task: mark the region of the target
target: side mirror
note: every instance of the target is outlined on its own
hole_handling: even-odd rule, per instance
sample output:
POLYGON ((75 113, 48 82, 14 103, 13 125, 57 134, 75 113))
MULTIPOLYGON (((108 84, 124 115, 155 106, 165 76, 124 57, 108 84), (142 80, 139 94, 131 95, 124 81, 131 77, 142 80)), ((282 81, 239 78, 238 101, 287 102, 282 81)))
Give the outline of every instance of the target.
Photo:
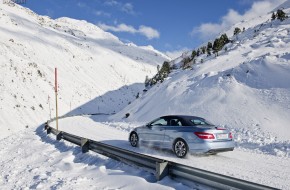
POLYGON ((146 127, 151 128, 153 127, 149 124, 146 124, 146 127))

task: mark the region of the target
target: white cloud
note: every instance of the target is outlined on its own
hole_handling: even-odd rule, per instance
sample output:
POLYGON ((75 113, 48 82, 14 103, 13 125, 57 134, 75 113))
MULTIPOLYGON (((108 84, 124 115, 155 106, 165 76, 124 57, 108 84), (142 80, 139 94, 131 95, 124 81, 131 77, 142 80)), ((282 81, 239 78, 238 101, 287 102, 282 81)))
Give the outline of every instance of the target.
POLYGON ((133 5, 131 3, 127 3, 123 5, 122 5, 121 9, 122 11, 127 13, 130 14, 135 14, 134 10, 133 9, 133 5))
POLYGON ((122 32, 135 33, 138 31, 132 26, 128 25, 121 23, 123 24, 119 24, 116 26, 112 26, 101 23, 97 25, 99 26, 99 27, 106 31, 122 32))
POLYGON ((126 32, 134 34, 136 33, 140 34, 144 36, 148 39, 150 40, 154 38, 159 38, 160 36, 159 32, 151 27, 146 26, 142 25, 137 29, 136 30, 133 26, 124 24, 124 23, 116 25, 117 26, 112 26, 101 23, 97 25, 99 26, 99 27, 106 31, 122 32, 126 32))
POLYGON ((116 7, 123 12, 125 12, 125 13, 134 15, 135 13, 133 5, 130 3, 124 3, 126 4, 113 0, 108 0, 104 2, 104 5, 110 6, 114 7, 112 6, 116 7))
POLYGON ((156 30, 152 28, 147 26, 141 25, 139 28, 138 32, 147 37, 147 39, 159 38, 160 36, 159 32, 156 30))
POLYGON ((111 14, 100 10, 96 10, 92 12, 97 16, 101 16, 110 17, 111 15, 111 14))
POLYGON ((243 20, 248 20, 252 18, 260 16, 266 14, 285 1, 286 0, 262 0, 264 1, 259 1, 253 2, 253 3, 250 9, 243 14, 241 14, 236 11, 232 9, 230 9, 226 15, 222 17, 220 22, 218 23, 204 23, 199 26, 194 28, 191 32, 191 36, 199 36, 197 37, 203 40, 207 40, 214 37, 224 30, 229 28, 231 26, 243 20))
POLYGON ((116 1, 114 0, 106 0, 104 4, 110 6, 115 6, 120 4, 116 1))

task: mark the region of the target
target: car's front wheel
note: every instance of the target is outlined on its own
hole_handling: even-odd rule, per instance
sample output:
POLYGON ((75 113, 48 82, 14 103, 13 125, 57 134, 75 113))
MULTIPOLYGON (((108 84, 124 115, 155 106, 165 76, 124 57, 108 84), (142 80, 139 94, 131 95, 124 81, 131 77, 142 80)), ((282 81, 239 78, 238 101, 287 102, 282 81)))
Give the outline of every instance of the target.
POLYGON ((139 140, 138 136, 136 132, 132 132, 130 135, 130 139, 129 137, 130 141, 130 143, 133 147, 137 147, 138 145, 139 140))
POLYGON ((184 158, 186 155, 188 151, 188 147, 185 141, 181 139, 177 139, 173 145, 173 149, 175 154, 176 154, 176 156, 180 158, 184 158))

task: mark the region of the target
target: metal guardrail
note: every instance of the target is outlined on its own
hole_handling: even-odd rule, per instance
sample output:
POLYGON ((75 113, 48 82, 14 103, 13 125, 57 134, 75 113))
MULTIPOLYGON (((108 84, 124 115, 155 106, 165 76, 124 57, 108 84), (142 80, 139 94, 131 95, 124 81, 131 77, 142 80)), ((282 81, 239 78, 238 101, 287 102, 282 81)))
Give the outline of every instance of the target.
POLYGON ((181 181, 187 184, 187 183, 191 184, 195 182, 219 189, 234 189, 257 190, 271 190, 276 188, 271 187, 247 181, 223 175, 192 167, 169 161, 138 153, 117 147, 70 134, 62 131, 58 131, 55 129, 49 126, 49 120, 44 127, 47 132, 47 134, 52 133, 56 135, 56 139, 59 140, 63 139, 80 146, 83 153, 87 152, 90 150, 95 152, 125 163, 131 165, 141 167, 152 173, 156 176, 156 180, 161 180, 163 177, 168 176, 181 181))

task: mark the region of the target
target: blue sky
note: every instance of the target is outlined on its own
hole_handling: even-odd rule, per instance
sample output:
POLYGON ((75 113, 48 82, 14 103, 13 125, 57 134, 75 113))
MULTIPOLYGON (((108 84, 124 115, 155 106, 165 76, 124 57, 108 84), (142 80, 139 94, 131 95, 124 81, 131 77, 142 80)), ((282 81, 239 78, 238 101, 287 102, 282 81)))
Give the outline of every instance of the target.
POLYGON ((40 15, 47 15, 52 18, 67 17, 84 20, 90 22, 115 35, 124 42, 132 42, 140 46, 151 45, 156 49, 166 53, 173 57, 188 49, 193 49, 202 43, 213 38, 219 33, 231 25, 245 18, 249 19, 254 16, 264 14, 270 11, 286 0, 202 0, 200 1, 190 0, 93 0, 26 0, 26 4, 24 5, 40 15))

